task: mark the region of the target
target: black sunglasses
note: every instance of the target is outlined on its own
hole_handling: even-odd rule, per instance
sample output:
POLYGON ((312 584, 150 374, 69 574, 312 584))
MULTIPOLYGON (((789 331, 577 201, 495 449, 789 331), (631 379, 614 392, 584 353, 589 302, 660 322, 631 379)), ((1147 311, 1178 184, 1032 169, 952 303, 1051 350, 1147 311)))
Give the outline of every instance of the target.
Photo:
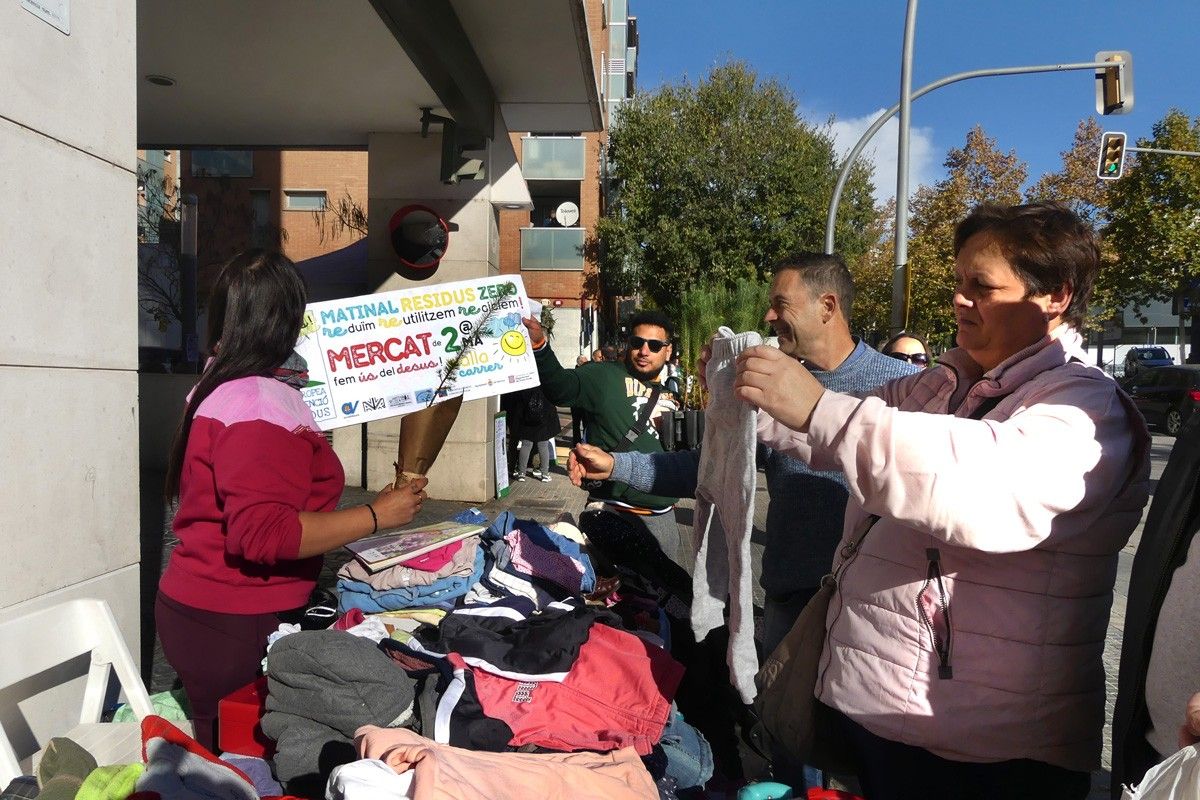
POLYGON ((907 354, 899 352, 891 352, 886 354, 893 358, 919 365, 928 365, 929 359, 927 355, 923 353, 919 353, 907 354))
POLYGON ((671 342, 654 339, 649 339, 637 336, 631 336, 628 341, 630 350, 640 350, 644 345, 648 347, 651 353, 658 353, 671 342))

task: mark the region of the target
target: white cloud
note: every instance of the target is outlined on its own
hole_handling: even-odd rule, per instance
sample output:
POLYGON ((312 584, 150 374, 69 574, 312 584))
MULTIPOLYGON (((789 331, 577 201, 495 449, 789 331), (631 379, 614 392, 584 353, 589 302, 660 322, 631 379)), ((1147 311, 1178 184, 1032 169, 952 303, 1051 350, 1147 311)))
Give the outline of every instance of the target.
MULTIPOLYGON (((874 164, 875 200, 881 204, 894 197, 896 189, 898 120, 894 116, 875 135, 859 157, 874 164)), ((932 185, 940 176, 940 159, 935 161, 932 128, 912 127, 910 131, 909 150, 909 196, 921 184, 932 185)), ((845 119, 835 119, 831 124, 830 129, 837 151, 843 156, 850 151, 865 131, 886 109, 880 109, 862 117, 845 119)))

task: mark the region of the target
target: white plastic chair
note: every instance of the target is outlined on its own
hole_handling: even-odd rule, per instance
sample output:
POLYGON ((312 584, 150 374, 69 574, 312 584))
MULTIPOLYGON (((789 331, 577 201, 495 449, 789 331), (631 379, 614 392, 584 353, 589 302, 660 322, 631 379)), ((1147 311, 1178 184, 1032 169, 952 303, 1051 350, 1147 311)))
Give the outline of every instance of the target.
MULTIPOLYGON (((131 747, 140 747, 140 726, 116 723, 99 725, 113 670, 138 720, 153 713, 149 696, 107 603, 98 599, 77 599, 9 619, 0 619, 0 691, 90 652, 91 661, 83 695, 78 728, 61 734, 74 739, 95 755, 100 763, 129 763, 128 752, 131 747)), ((23 772, 18 757, 8 733, 0 730, 0 790, 23 772)))

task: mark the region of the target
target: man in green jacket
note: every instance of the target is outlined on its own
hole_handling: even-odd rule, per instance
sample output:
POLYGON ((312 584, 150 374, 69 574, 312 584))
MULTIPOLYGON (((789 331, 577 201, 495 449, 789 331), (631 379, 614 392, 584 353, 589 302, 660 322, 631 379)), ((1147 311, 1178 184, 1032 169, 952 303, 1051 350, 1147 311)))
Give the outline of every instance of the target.
MULTIPOLYGON (((641 311, 630 320, 630 334, 623 361, 590 362, 571 369, 564 369, 548 346, 541 325, 535 319, 526 319, 543 390, 552 403, 581 413, 590 443, 607 450, 627 450, 645 453, 663 452, 655 422, 660 415, 675 410, 674 402, 666 391, 661 391, 645 425, 631 443, 626 436, 635 426, 656 391, 659 376, 672 353, 673 324, 665 314, 657 311, 641 311)), ((679 563, 679 533, 674 514, 675 497, 663 497, 640 492, 622 483, 603 481, 589 487, 589 502, 602 502, 605 508, 643 526, 652 534, 668 557, 679 563)))

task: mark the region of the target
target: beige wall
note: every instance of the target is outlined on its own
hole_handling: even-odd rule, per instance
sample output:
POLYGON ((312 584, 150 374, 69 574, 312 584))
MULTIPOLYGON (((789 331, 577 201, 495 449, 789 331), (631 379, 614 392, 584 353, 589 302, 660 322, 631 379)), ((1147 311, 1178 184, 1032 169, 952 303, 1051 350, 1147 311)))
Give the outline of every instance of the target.
MULTIPOLYGON (((71 35, 65 35, 13 2, 0 4, 0 74, 8 76, 0 96, 0 243, 0 320, 0 477, 0 535, 5 555, 0 561, 0 616, 86 594, 110 600, 132 652, 138 652, 138 417, 136 305, 136 65, 134 4, 71 3, 71 35)), ((28 726, 36 735, 66 730, 79 709, 52 696, 22 708, 28 726)))
MULTIPOLYGON (((370 136, 368 186, 370 217, 368 244, 368 280, 377 292, 498 274, 497 211, 492 207, 490 183, 465 180, 456 185, 443 185, 437 179, 440 160, 440 137, 435 133, 424 140, 417 134, 377 134, 370 136), (446 254, 433 275, 419 282, 403 278, 394 271, 398 263, 390 242, 387 220, 400 208, 413 203, 427 205, 459 228, 452 233, 446 254)), ((430 497, 481 503, 494 495, 494 464, 491 456, 492 416, 498 409, 498 398, 488 398, 465 403, 430 476, 430 497)), ((374 490, 393 480, 400 419, 368 423, 366 485, 374 490)), ((335 447, 347 471, 348 483, 360 476, 361 451, 359 429, 356 425, 335 435, 335 447)))

